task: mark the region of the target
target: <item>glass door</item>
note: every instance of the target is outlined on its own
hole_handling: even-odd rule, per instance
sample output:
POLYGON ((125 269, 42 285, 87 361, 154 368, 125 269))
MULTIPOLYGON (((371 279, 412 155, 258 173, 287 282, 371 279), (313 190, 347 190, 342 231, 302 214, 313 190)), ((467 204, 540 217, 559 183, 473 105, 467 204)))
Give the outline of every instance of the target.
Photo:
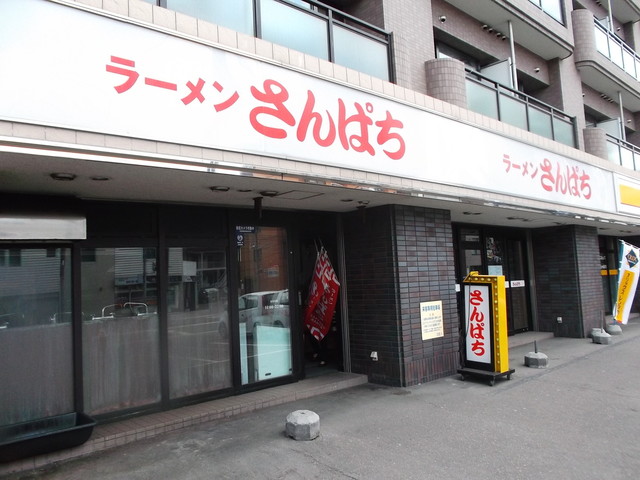
POLYGON ((525 331, 530 328, 529 292, 527 278, 526 243, 521 232, 517 231, 491 229, 469 226, 459 226, 457 232, 458 282, 460 286, 468 274, 473 271, 477 271, 481 274, 494 275, 504 275, 507 289, 507 321, 509 334, 525 331))
POLYGON ((492 275, 504 275, 507 288, 508 329, 510 334, 529 330, 529 309, 525 262, 524 241, 516 236, 507 235, 503 232, 488 232, 485 238, 487 265, 487 274, 492 275))
POLYGON ((276 227, 243 226, 236 228, 238 283, 237 293, 240 341, 240 361, 241 381, 244 385, 292 374, 291 325, 289 303, 289 294, 288 249, 285 229, 276 227))

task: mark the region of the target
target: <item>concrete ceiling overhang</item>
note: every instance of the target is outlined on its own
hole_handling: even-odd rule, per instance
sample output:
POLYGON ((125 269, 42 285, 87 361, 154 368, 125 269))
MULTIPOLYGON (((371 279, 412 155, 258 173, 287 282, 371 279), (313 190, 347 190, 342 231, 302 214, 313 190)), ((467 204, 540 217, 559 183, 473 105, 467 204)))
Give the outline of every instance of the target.
MULTIPOLYGON (((554 227, 564 225, 584 225, 597 228, 600 234, 618 236, 640 235, 640 221, 631 217, 560 206, 530 199, 521 199, 456 187, 397 179, 386 184, 368 180, 366 174, 358 175, 364 180, 358 181, 305 175, 258 168, 254 166, 221 162, 207 164, 202 161, 127 152, 87 150, 83 148, 63 149, 33 144, 27 145, 0 141, 0 193, 46 195, 92 200, 151 202, 217 206, 252 209, 255 197, 262 197, 262 209, 302 211, 346 212, 392 204, 449 210, 453 222, 524 228, 554 227), (57 173, 69 174, 67 179, 57 180, 51 176, 57 173)), ((1 210, 11 212, 11 205, 3 204, 1 210)))
MULTIPOLYGON (((573 48, 569 34, 563 36, 555 32, 542 23, 535 20, 506 2, 493 0, 445 0, 450 4, 478 20, 479 24, 486 24, 503 31, 501 32, 508 36, 508 22, 512 23, 514 42, 546 60, 557 58, 565 58, 572 54, 573 48)), ((549 17, 551 22, 556 22, 549 17)))
POLYGON ((634 112, 640 111, 640 83, 634 78, 615 65, 608 59, 603 56, 600 58, 592 59, 576 62, 576 66, 580 72, 583 83, 587 85, 618 103, 618 95, 620 94, 624 108, 634 112))
MULTIPOLYGON (((610 1, 613 17, 622 23, 637 22, 640 18, 640 4, 635 0, 614 0, 610 1)), ((600 2, 603 7, 607 8, 609 3, 607 0, 601 0, 600 2)))

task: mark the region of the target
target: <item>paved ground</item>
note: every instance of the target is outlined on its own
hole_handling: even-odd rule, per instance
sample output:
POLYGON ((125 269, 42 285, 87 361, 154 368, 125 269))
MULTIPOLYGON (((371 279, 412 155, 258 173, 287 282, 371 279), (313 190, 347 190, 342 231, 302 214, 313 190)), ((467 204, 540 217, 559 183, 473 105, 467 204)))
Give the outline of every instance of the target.
POLYGON ((546 370, 523 367, 524 356, 533 346, 516 347, 510 350, 511 367, 517 369, 511 380, 500 379, 492 388, 486 382, 462 381, 458 375, 410 388, 387 388, 370 384, 266 409, 222 422, 207 423, 58 465, 44 472, 10 476, 6 479, 31 478, 76 480, 197 479, 538 479, 636 479, 640 477, 640 324, 630 324, 608 345, 593 344, 590 340, 552 338, 538 343, 539 351, 548 355, 550 364, 546 370), (308 409, 320 414, 321 437, 311 442, 294 441, 283 434, 287 414, 298 409, 308 409))

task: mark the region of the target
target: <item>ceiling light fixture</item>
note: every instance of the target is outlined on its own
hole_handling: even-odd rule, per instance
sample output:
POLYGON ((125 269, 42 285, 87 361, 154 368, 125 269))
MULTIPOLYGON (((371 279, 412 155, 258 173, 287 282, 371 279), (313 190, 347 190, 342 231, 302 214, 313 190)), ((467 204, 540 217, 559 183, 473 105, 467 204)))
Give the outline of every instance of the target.
POLYGON ((260 194, 265 197, 274 197, 280 194, 276 191, 261 191, 260 194))
POLYGON ((210 187, 209 187, 211 191, 218 192, 228 192, 230 188, 226 186, 212 186, 210 187))
POLYGON ((78 177, 74 174, 70 173, 51 173, 50 176, 52 179, 60 181, 72 181, 76 179, 78 177))
POLYGON ((111 180, 111 178, 106 176, 93 176, 89 178, 94 181, 107 181, 111 180))

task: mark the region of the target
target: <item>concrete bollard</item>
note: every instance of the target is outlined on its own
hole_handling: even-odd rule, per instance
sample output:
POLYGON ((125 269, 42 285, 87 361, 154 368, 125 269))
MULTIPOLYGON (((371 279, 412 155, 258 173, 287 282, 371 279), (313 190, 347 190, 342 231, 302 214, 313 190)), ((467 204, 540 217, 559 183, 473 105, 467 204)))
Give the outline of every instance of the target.
POLYGON ((318 437, 320 432, 319 421, 319 416, 314 412, 307 410, 298 410, 289 414, 286 419, 286 434, 290 437, 296 440, 312 440, 318 437))
POLYGON ((616 323, 612 324, 610 324, 606 325, 605 330, 608 334, 613 335, 618 335, 622 334, 622 329, 620 325, 616 323))
POLYGON ((524 356, 525 366, 533 368, 546 368, 548 364, 548 357, 546 354, 538 352, 530 352, 524 356))
POLYGON ((530 352, 525 355, 525 366, 533 368, 546 368, 548 363, 548 359, 547 355, 539 352, 537 346, 537 341, 534 341, 534 352, 530 352))
POLYGON ((602 330, 597 331, 595 330, 593 331, 592 332, 592 337, 593 343, 608 345, 609 344, 611 339, 611 335, 608 333, 602 330))

